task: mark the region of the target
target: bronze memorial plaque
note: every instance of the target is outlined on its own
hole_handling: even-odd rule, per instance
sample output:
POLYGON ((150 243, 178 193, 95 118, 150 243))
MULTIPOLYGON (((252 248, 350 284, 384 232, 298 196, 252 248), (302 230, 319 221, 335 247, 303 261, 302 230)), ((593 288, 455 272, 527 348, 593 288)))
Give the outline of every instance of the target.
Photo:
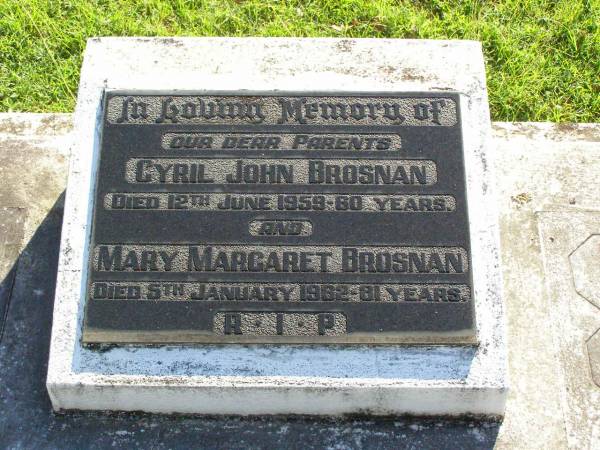
POLYGON ((83 339, 87 344, 248 343, 379 344, 402 343, 476 343, 469 233, 459 96, 454 93, 185 92, 111 91, 105 93, 95 191, 83 339))

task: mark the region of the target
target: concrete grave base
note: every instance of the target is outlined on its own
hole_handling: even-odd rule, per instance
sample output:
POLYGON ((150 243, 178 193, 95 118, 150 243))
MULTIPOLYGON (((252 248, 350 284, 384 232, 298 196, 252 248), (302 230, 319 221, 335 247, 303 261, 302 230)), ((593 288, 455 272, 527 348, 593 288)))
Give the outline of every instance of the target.
POLYGON ((590 245, 578 246, 582 242, 595 243, 584 236, 597 233, 600 205, 596 184, 590 182, 600 170, 600 124, 494 123, 493 132, 498 159, 493 179, 499 195, 504 290, 508 324, 510 389, 503 421, 402 418, 393 420, 366 418, 274 417, 254 418, 165 416, 161 415, 86 413, 52 414, 45 383, 59 243, 71 126, 71 114, 32 114, 0 113, 0 163, 5 181, 0 186, 0 203, 7 212, 0 214, 0 226, 8 230, 0 264, 5 268, 14 265, 0 285, 0 302, 6 312, 0 344, 0 448, 152 447, 157 445, 172 448, 197 446, 237 448, 281 448, 300 441, 303 447, 364 448, 412 447, 419 448, 493 448, 498 449, 567 448, 591 448, 598 439, 598 374, 597 329, 600 311, 587 288, 598 280, 590 245), (564 227, 561 220, 568 220, 567 232, 556 235, 552 228, 564 227), (545 269, 550 269, 557 260, 566 272, 545 269), (541 224, 549 231, 544 231, 544 252, 540 240, 541 224), (37 171, 23 171, 21 167, 36 167, 37 171))
POLYGON ((354 413, 436 415, 502 415, 507 392, 506 363, 496 204, 492 191, 490 129, 483 60, 480 45, 476 42, 324 39, 101 39, 91 39, 86 50, 75 117, 72 152, 59 263, 47 387, 55 410, 85 409, 216 414, 315 414, 338 415, 354 413), (98 349, 82 346, 81 335, 93 193, 98 157, 98 128, 102 95, 105 89, 198 90, 380 91, 384 92, 457 91, 461 96, 472 248, 474 298, 476 303, 477 346, 341 346, 211 345, 144 347, 126 346, 98 349))

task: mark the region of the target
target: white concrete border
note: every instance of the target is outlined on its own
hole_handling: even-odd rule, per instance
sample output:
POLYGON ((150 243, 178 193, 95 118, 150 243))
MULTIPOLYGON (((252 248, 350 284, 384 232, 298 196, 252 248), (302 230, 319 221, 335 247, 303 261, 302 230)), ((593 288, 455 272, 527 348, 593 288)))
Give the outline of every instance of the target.
POLYGON ((490 126, 483 60, 480 43, 465 41, 424 41, 367 39, 153 38, 101 38, 88 41, 81 75, 60 254, 47 385, 54 409, 144 410, 148 412, 226 414, 344 414, 348 413, 446 415, 473 414, 502 415, 507 391, 506 358, 496 203, 491 190, 490 126), (473 277, 479 347, 447 346, 211 346, 118 347, 101 353, 80 345, 94 182, 97 168, 100 107, 103 89, 191 90, 386 91, 460 91, 470 211, 473 277))

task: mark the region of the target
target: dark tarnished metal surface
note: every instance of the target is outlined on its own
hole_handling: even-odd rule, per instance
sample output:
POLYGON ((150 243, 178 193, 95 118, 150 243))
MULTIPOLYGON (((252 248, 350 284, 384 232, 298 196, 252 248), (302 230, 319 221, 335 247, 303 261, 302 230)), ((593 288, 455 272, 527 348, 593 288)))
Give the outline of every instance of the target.
POLYGON ((106 92, 99 165, 97 178, 83 341, 89 343, 475 343, 468 222, 459 99, 454 93, 374 93, 370 94, 318 93, 198 93, 106 92))

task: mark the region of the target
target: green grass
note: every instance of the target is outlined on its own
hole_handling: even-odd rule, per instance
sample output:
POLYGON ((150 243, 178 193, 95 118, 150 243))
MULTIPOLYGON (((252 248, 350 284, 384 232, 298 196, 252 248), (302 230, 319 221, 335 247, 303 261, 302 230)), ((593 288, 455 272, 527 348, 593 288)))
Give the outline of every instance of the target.
POLYGON ((473 39, 483 41, 487 65, 488 85, 493 120, 579 122, 600 121, 600 0, 467 0, 459 1, 325 0, 321 1, 221 0, 93 0, 0 0, 0 111, 72 111, 75 102, 80 66, 86 38, 93 36, 169 36, 308 36, 473 39))

